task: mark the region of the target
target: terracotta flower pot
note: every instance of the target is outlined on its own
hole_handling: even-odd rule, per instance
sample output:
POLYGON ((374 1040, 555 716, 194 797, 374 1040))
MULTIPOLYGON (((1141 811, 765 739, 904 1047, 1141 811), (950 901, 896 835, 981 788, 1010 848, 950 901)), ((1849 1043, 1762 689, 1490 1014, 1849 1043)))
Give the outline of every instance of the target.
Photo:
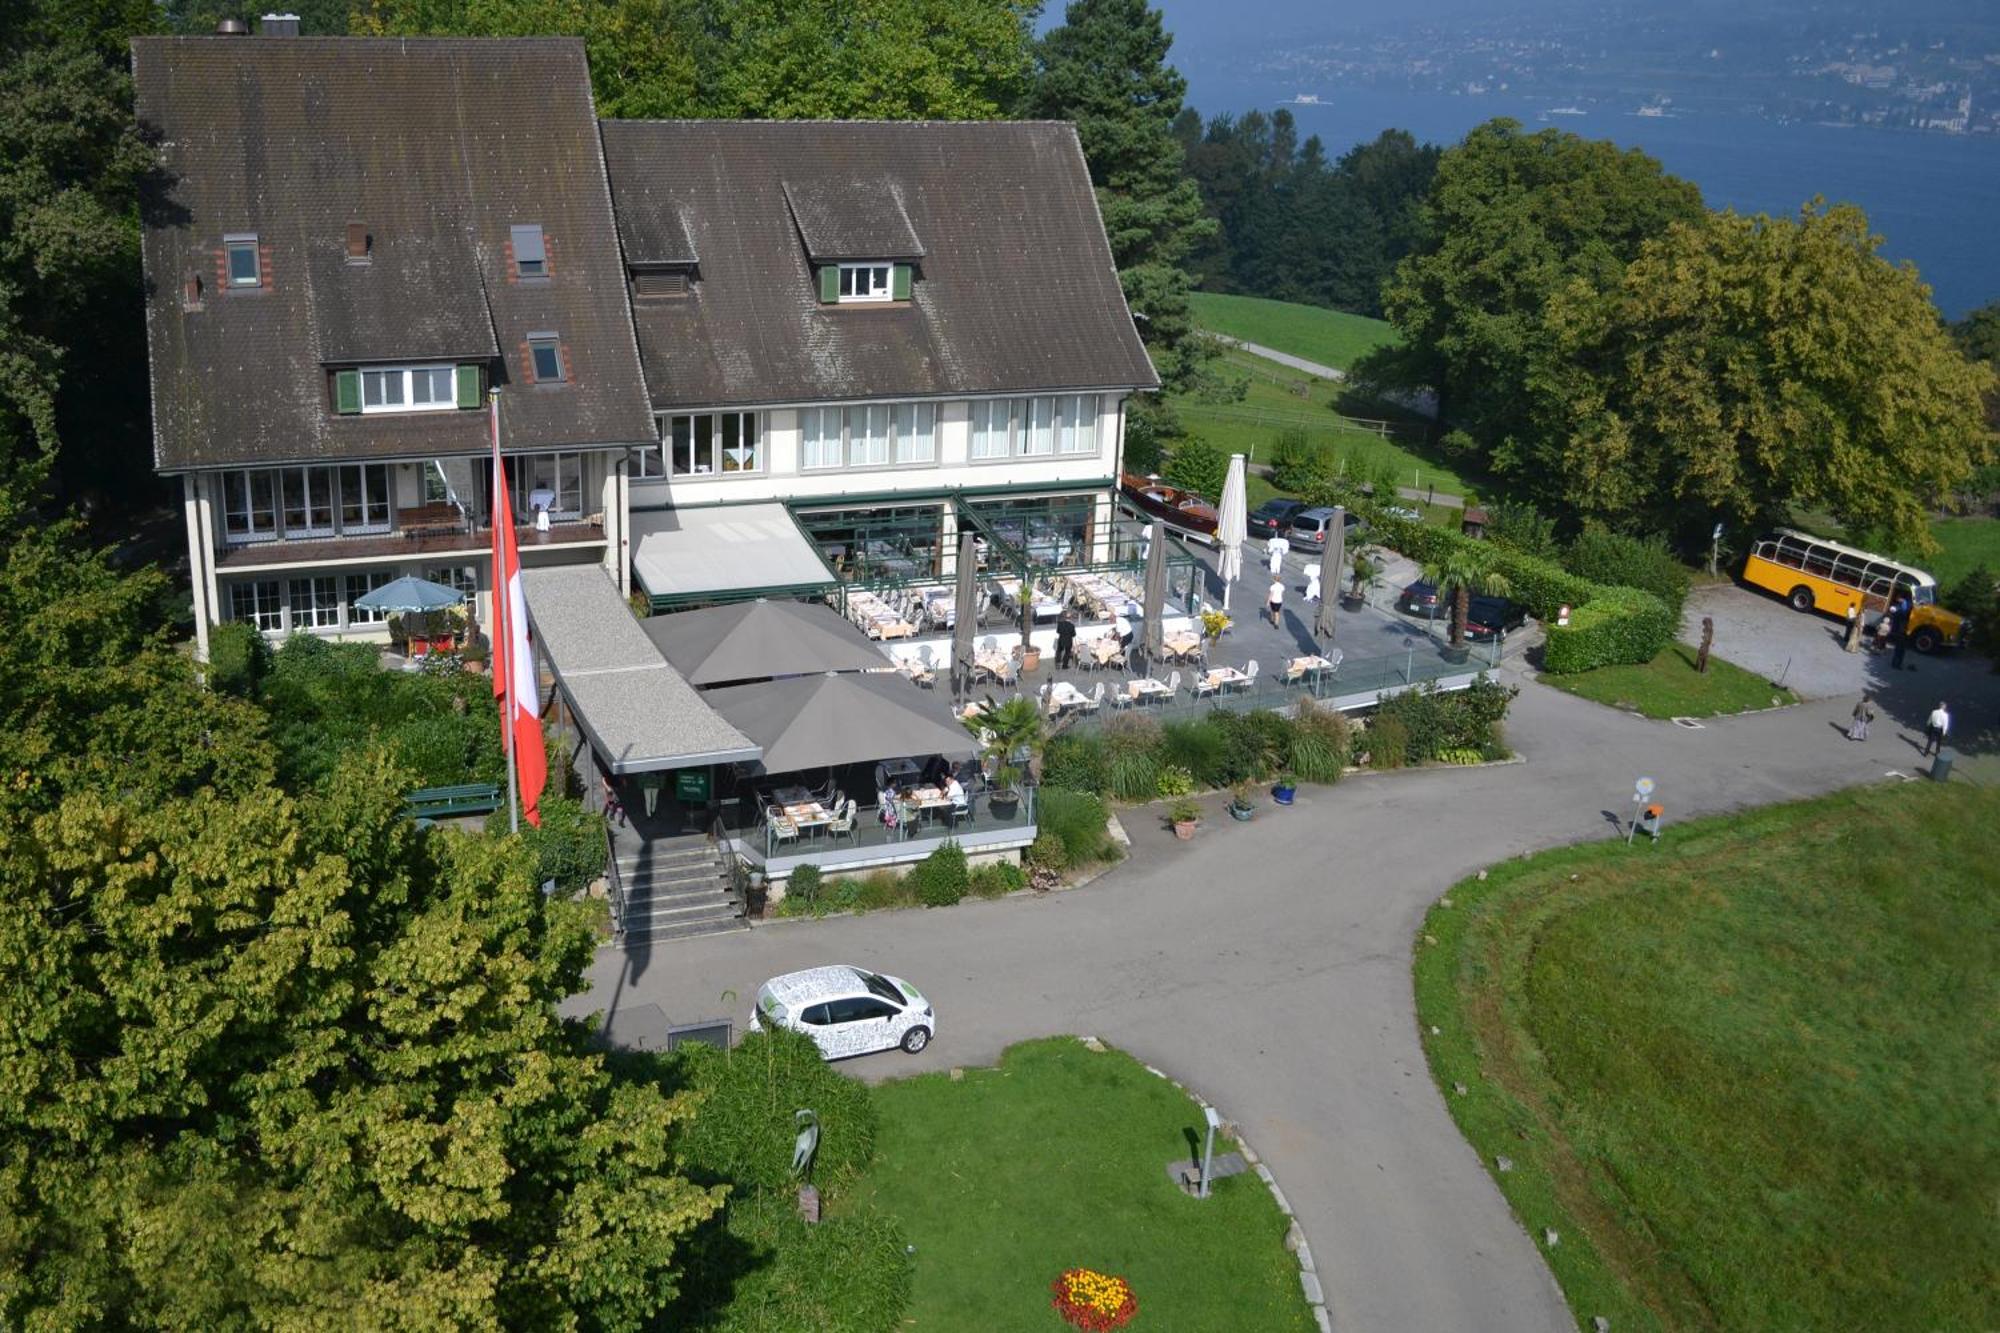
POLYGON ((1191 840, 1197 826, 1197 820, 1175 821, 1172 827, 1177 838, 1184 841, 1191 840))

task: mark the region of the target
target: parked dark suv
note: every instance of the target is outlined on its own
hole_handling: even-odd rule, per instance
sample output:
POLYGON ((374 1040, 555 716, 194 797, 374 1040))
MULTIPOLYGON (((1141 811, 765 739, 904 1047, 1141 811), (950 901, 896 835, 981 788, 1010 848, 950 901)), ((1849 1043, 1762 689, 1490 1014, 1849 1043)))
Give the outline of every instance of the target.
POLYGON ((1246 524, 1247 534, 1267 540, 1289 530, 1292 520, 1309 506, 1303 501, 1294 499, 1274 498, 1266 501, 1247 516, 1246 524))
POLYGON ((1466 626, 1466 638, 1473 642, 1487 642, 1493 640, 1499 633, 1512 631, 1522 626, 1527 618, 1527 609, 1521 604, 1503 597, 1489 596, 1474 596, 1469 603, 1466 626))

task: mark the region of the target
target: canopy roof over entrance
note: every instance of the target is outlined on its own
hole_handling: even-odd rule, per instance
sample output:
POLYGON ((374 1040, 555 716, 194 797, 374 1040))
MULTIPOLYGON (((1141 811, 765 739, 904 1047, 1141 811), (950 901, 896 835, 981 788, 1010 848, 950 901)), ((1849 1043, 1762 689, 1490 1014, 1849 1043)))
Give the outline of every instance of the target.
POLYGON ((634 545, 633 566, 647 592, 655 598, 726 600, 762 591, 805 592, 833 587, 836 580, 813 544, 806 538, 782 503, 751 504, 632 512, 630 519, 634 545))
POLYGON ((709 690, 702 697, 762 748, 765 772, 789 772, 885 759, 937 754, 952 758, 970 756, 978 747, 937 694, 921 690, 897 673, 828 674, 709 690))
POLYGON ((521 572, 531 623, 538 642, 553 664, 558 685, 594 749, 615 775, 754 760, 761 749, 714 710, 665 658, 642 629, 607 573, 597 564, 528 569, 521 572))
POLYGON ((655 616, 640 623, 644 632, 686 678, 697 687, 830 671, 880 670, 888 661, 854 625, 824 603, 760 599, 655 616))

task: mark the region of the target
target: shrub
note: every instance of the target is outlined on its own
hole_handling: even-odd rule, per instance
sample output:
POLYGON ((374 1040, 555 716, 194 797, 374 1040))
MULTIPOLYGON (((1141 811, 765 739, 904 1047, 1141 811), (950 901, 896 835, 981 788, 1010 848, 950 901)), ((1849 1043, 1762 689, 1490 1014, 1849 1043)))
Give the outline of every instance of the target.
POLYGON ((979 898, 994 898, 1018 891, 1026 887, 1028 878, 1020 866, 1007 861, 979 866, 970 873, 969 892, 979 898))
POLYGON ((1597 528, 1587 528, 1571 545, 1564 564, 1572 573, 1601 584, 1636 588, 1653 594, 1666 605, 1677 623, 1689 590, 1689 572, 1672 553, 1663 537, 1656 535, 1641 539, 1597 528))
POLYGON ((1543 669, 1551 674, 1569 674, 1611 664, 1637 664, 1651 661, 1672 639, 1679 618, 1656 596, 1634 588, 1605 587, 1590 602, 1573 610, 1568 627, 1548 624, 1543 669))
POLYGON ((955 905, 965 894, 969 880, 967 856, 956 842, 947 842, 924 858, 911 873, 917 897, 925 906, 936 907, 955 905))
POLYGON ((1300 701, 1291 720, 1287 765, 1299 781, 1329 783, 1337 781, 1350 756, 1350 727, 1345 717, 1337 710, 1324 707, 1307 698, 1300 701))
POLYGON ((788 878, 786 900, 795 899, 807 907, 817 904, 821 896, 822 886, 822 873, 817 866, 808 864, 795 867, 788 878))
POLYGON ((1039 848, 1041 837, 1053 836, 1063 845, 1066 865, 1080 866, 1107 859, 1114 852, 1107 831, 1108 815, 1102 801, 1093 795, 1044 787, 1038 796, 1037 819, 1041 834, 1036 841, 1039 848))
POLYGON ((1292 725, 1285 718, 1269 710, 1259 709, 1240 713, 1221 711, 1211 714, 1209 721, 1222 735, 1227 769, 1226 784, 1265 777, 1287 762, 1292 725))
POLYGON ((1061 788, 1073 791, 1101 794, 1111 787, 1110 752, 1102 736, 1087 732, 1071 732, 1051 739, 1044 752, 1043 783, 1045 788, 1061 788))
POLYGON ((1028 852, 1028 860, 1037 868, 1059 873, 1068 867, 1070 860, 1067 847, 1059 835, 1049 831, 1039 832, 1028 852))
POLYGON ((1183 797, 1174 801, 1169 805, 1166 816, 1167 820, 1172 823, 1194 822, 1199 820, 1201 813, 1201 806, 1191 798, 1183 797))
POLYGON ((1160 797, 1180 797, 1190 795, 1195 789, 1195 780, 1188 770, 1178 766, 1169 765, 1158 767, 1158 774, 1156 795, 1160 797))
POLYGON ((790 1199, 769 1194, 730 1200, 723 1216, 703 1229, 688 1250, 682 1293, 658 1327, 700 1329, 713 1333, 773 1333, 777 1330, 811 1329, 818 1333, 871 1333, 900 1326, 907 1307, 914 1261, 896 1221, 872 1206, 843 1207, 812 1226, 804 1222, 790 1199))
POLYGON ((1522 554, 1549 559, 1556 559, 1561 554, 1554 521, 1542 515, 1529 504, 1518 502, 1501 502, 1488 507, 1489 520, 1486 526, 1486 534, 1495 544, 1522 554))
POLYGON ((727 1182, 741 1189, 781 1189, 791 1182, 790 1160, 796 1131, 795 1110, 809 1107, 817 1113, 822 1130, 814 1176, 823 1180, 849 1177, 872 1159, 876 1130, 875 1110, 867 1088, 830 1068, 811 1038, 789 1029, 768 1029, 748 1034, 733 1051, 725 1052, 701 1043, 685 1043, 668 1058, 669 1067, 707 1096, 681 1140, 678 1154, 690 1177, 704 1183, 727 1182))
POLYGON ((1401 720, 1393 717, 1377 717, 1367 730, 1370 767, 1378 769, 1394 769, 1403 767, 1407 761, 1408 749, 1408 734, 1401 720))
POLYGON ((863 881, 850 877, 844 877, 835 881, 827 898, 833 908, 837 910, 850 911, 857 909, 861 905, 866 887, 863 881))
POLYGON ((271 650, 263 635, 247 622, 231 621, 215 627, 210 634, 210 655, 207 670, 210 685, 219 692, 246 698, 256 698, 272 661, 271 650))
MULTIPOLYGON (((540 801, 541 827, 522 822, 521 837, 537 858, 536 883, 554 882, 562 893, 577 893, 604 872, 608 853, 604 819, 600 814, 585 809, 577 799, 546 792, 540 801)), ((487 819, 487 832, 497 835, 507 833, 511 819, 504 805, 487 819)))
POLYGON ((1412 763, 1437 758, 1450 749, 1479 749, 1495 738, 1496 728, 1516 692, 1512 687, 1501 686, 1482 673, 1473 685, 1462 691, 1442 692, 1433 684, 1424 684, 1384 699, 1377 711, 1375 727, 1393 722, 1402 739, 1403 761, 1412 763))
POLYGON ((1205 717, 1171 722, 1162 726, 1161 759, 1163 770, 1169 766, 1185 770, 1198 788, 1225 785, 1234 778, 1226 775, 1230 761, 1223 733, 1205 717))
POLYGON ((1303 495, 1334 479, 1333 457, 1330 451, 1311 445, 1305 429, 1298 427, 1289 427, 1279 433, 1271 459, 1272 467, 1271 479, 1275 487, 1282 491, 1303 495))

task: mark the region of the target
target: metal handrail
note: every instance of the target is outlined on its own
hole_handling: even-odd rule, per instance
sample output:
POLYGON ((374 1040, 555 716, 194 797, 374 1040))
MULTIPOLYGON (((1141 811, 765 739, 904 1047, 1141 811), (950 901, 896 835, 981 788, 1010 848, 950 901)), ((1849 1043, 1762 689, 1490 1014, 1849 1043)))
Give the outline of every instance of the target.
POLYGON ((607 849, 607 894, 613 922, 614 938, 622 937, 625 927, 625 897, 616 839, 612 819, 606 818, 603 823, 607 849))
POLYGON ((731 896, 736 906, 736 915, 748 921, 748 878, 740 858, 732 847, 727 845, 728 835, 719 811, 711 817, 708 836, 728 876, 731 896))

